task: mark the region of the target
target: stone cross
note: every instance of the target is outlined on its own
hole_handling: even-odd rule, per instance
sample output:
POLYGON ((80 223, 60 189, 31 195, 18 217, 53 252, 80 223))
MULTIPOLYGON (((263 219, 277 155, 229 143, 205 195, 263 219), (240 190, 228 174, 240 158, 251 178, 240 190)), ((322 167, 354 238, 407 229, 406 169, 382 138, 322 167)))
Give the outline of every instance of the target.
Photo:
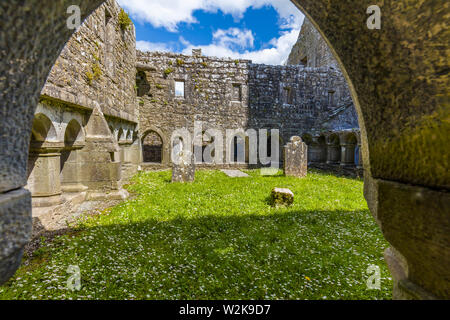
POLYGON ((303 177, 307 176, 307 145, 303 142, 301 138, 297 136, 293 136, 283 149, 284 153, 284 173, 286 176, 303 177))

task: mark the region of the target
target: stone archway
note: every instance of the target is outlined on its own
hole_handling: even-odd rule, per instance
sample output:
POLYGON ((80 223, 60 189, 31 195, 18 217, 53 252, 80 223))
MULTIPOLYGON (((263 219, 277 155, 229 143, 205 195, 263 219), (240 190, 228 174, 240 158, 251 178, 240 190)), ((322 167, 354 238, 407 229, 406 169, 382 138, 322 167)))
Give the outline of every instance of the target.
MULTIPOLYGON (((395 281, 394 296, 398 298, 450 298, 450 218, 448 214, 450 181, 448 138, 450 134, 448 91, 449 83, 446 46, 447 41, 446 16, 450 5, 431 1, 416 5, 404 0, 389 0, 382 2, 382 30, 368 30, 366 8, 373 3, 365 0, 355 5, 354 1, 310 0, 293 0, 295 4, 304 12, 324 37, 338 61, 349 84, 360 121, 363 161, 365 168, 365 195, 370 209, 392 247, 385 254, 395 281)), ((3 25, 0 35, 3 40, 0 45, 0 69, 4 78, 0 83, 0 99, 3 103, 0 120, 0 233, 6 235, 0 241, 0 282, 6 281, 14 272, 20 261, 23 247, 28 240, 31 230, 30 194, 25 189, 28 148, 34 112, 46 77, 64 45, 74 31, 66 27, 67 7, 79 4, 84 20, 103 0, 61 0, 48 2, 45 6, 38 0, 11 0, 0 4, 0 15, 3 25)))
POLYGON ((142 145, 143 163, 163 163, 163 157, 164 143, 162 138, 160 134, 152 130, 148 130, 143 136, 142 141, 142 145))

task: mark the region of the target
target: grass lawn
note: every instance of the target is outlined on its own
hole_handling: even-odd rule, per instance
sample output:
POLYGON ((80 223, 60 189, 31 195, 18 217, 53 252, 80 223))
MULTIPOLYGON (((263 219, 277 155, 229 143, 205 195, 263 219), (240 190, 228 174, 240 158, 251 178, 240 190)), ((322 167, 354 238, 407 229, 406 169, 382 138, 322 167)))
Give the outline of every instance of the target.
POLYGON ((128 188, 136 197, 98 215, 87 217, 72 227, 72 231, 45 244, 25 261, 12 280, 0 288, 0 299, 391 299, 392 282, 382 254, 388 246, 368 209, 363 196, 363 184, 361 180, 342 178, 315 172, 302 179, 280 176, 262 177, 257 170, 250 170, 250 178, 230 178, 219 171, 196 171, 196 182, 189 184, 171 184, 169 171, 140 173, 128 188), (273 208, 266 202, 273 187, 288 187, 296 194, 294 204, 288 208, 273 208), (365 272, 370 264, 379 266, 381 273, 381 290, 367 290, 366 282, 370 274, 365 272), (66 284, 71 274, 67 272, 69 264, 79 266, 81 273, 81 291, 68 291, 66 284))

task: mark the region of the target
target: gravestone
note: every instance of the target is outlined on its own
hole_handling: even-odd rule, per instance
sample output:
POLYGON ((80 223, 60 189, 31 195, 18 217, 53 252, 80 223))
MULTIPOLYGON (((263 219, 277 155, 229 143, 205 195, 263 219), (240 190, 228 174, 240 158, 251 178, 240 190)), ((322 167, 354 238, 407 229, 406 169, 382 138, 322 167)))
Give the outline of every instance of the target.
POLYGON ((297 136, 293 136, 283 149, 284 155, 284 173, 286 176, 303 177, 307 176, 307 145, 303 142, 301 138, 297 136))
POLYGON ((187 151, 179 151, 177 159, 174 159, 172 166, 172 182, 193 182, 195 178, 195 162, 194 153, 187 151))

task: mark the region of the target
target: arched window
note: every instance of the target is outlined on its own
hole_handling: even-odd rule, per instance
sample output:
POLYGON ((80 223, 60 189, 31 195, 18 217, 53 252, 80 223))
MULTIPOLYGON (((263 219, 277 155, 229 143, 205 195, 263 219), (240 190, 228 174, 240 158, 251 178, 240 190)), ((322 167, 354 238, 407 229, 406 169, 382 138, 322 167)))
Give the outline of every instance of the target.
POLYGON ((149 131, 142 140, 143 161, 149 163, 162 163, 162 158, 163 142, 161 136, 157 132, 153 131, 149 131))
POLYGON ((122 128, 120 128, 118 132, 117 141, 120 142, 118 141, 123 141, 125 137, 124 134, 124 132, 122 128))
POLYGON ((72 119, 67 125, 64 137, 64 142, 66 147, 74 145, 77 141, 80 141, 84 139, 83 137, 83 133, 82 128, 78 121, 74 119, 72 119))
POLYGON ((56 138, 56 131, 50 119, 45 115, 41 113, 35 115, 33 122, 32 129, 32 133, 31 140, 35 142, 40 142, 42 143, 46 141, 54 141, 56 138))

